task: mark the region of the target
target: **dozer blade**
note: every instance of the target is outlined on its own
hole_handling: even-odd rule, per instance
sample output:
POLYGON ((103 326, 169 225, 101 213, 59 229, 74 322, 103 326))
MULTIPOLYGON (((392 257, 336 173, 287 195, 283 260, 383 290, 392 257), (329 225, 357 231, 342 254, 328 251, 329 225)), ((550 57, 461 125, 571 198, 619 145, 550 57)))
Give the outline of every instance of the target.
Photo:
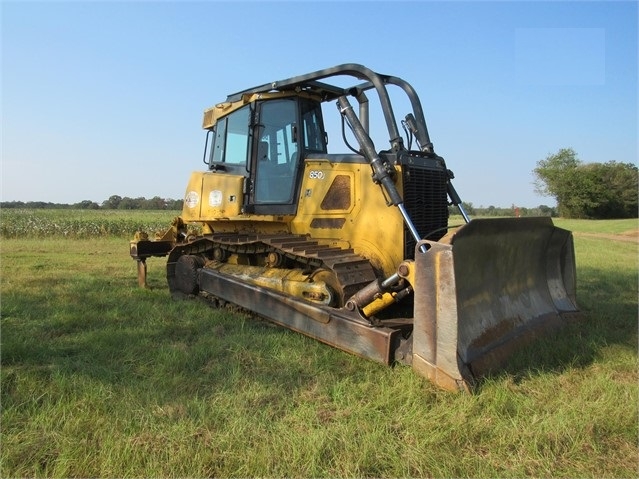
POLYGON ((470 390, 479 378, 499 368, 514 351, 535 338, 564 323, 578 312, 575 295, 576 281, 573 240, 571 232, 554 226, 550 218, 509 218, 501 219, 473 220, 439 242, 421 241, 416 247, 415 308, 413 339, 413 368, 441 387, 451 390, 470 390), (428 249, 423 252, 422 244, 428 249))

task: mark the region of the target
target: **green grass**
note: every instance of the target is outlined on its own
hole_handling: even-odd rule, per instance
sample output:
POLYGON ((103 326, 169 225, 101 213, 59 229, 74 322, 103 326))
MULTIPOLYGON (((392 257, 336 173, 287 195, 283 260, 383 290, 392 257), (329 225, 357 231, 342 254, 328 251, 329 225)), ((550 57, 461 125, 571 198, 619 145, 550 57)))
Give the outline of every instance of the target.
POLYGON ((577 233, 615 234, 626 234, 632 232, 636 233, 639 228, 639 221, 635 219, 592 220, 576 220, 559 218, 553 220, 556 225, 562 228, 570 230, 577 233))
MULTIPOLYGON (((298 334, 225 310, 214 310, 198 301, 171 301, 164 282, 163 259, 149 259, 149 290, 137 289, 135 262, 128 257, 127 239, 104 237, 81 240, 45 238, 2 239, 1 248, 1 477, 250 477, 637 477, 637 397, 637 244, 587 236, 575 238, 578 270, 578 299, 586 318, 519 352, 503 372, 487 379, 473 396, 442 392, 404 366, 390 368, 338 351, 298 334)), ((607 226, 592 230, 589 222, 576 222, 575 230, 611 234, 607 226)))
MULTIPOLYGON (((553 223, 557 226, 578 233, 615 234, 626 234, 630 232, 636 232, 639 228, 639 219, 635 219, 588 220, 557 218, 552 218, 553 223)), ((464 221, 461 215, 450 215, 449 222, 450 225, 462 225, 464 221)), ((499 218, 497 217, 483 217, 486 218, 499 218)))

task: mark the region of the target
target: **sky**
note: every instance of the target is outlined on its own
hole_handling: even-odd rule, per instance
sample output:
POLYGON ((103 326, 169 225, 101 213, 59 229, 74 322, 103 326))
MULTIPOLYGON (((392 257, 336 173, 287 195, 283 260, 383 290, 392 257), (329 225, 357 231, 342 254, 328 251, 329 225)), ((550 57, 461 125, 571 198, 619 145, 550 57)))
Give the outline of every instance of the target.
MULTIPOLYGON (((634 1, 499 2, 429 1, 201 1, 197 2, 107 1, 36 2, 3 0, 1 7, 2 201, 102 202, 112 196, 182 198, 191 172, 205 169, 202 158, 206 133, 201 128, 203 110, 224 100, 228 94, 251 87, 345 63, 360 63, 379 73, 397 76, 409 82, 419 93, 433 145, 455 175, 454 185, 463 200, 477 207, 495 207, 555 205, 554 199, 535 193, 533 170, 538 162, 562 148, 573 148, 583 163, 616 161, 637 164, 638 145, 638 3, 634 1)), ((383 120, 371 118, 371 134, 378 150, 389 147, 383 120)), ((394 112, 401 118, 407 113, 400 100, 394 112)), ((339 145, 338 134, 329 137, 330 146, 339 145)), ((325 114, 338 115, 333 106, 325 114)))

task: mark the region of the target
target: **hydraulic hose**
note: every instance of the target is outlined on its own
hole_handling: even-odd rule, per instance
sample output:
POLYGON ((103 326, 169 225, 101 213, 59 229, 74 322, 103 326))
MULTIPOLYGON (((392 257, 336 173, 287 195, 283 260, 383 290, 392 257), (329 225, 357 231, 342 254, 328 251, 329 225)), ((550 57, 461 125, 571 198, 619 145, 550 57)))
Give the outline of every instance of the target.
POLYGON ((342 96, 337 99, 341 114, 345 116, 361 148, 364 155, 369 162, 373 170, 373 177, 374 181, 382 185, 387 194, 391 204, 397 206, 403 203, 403 200, 393 181, 392 177, 377 153, 374 145, 368 134, 355 114, 351 105, 346 96, 342 96))
MULTIPOLYGON (((386 166, 377 153, 370 137, 355 114, 349 101, 344 95, 337 99, 341 113, 347 120, 359 144, 363 154, 370 164, 373 170, 373 178, 375 182, 381 184, 385 191, 389 199, 391 205, 397 206, 407 226, 415 240, 419 242, 421 239, 404 206, 402 198, 386 166)), ((422 250, 425 251, 425 247, 422 244, 422 250)))

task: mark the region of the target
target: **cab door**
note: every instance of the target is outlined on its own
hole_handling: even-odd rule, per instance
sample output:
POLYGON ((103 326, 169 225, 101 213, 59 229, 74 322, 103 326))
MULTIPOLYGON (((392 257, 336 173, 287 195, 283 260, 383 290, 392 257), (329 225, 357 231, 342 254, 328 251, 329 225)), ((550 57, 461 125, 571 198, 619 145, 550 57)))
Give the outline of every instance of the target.
POLYGON ((253 189, 252 202, 255 206, 255 212, 267 214, 288 213, 295 213, 295 206, 298 190, 297 178, 299 167, 300 156, 298 147, 297 116, 298 106, 295 98, 265 101, 258 106, 258 117, 254 147, 255 154, 253 160, 252 177, 253 189))

